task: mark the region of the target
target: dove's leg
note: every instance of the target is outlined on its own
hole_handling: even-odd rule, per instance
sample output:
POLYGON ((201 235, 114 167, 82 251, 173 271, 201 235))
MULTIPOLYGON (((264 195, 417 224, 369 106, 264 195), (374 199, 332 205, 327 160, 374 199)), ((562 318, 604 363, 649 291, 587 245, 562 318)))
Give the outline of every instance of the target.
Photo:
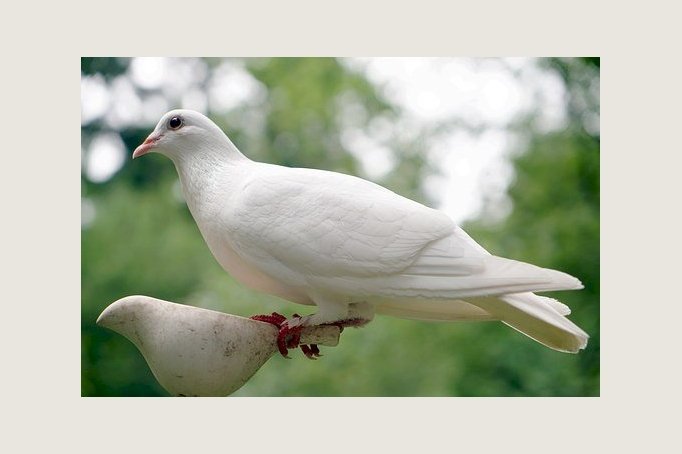
POLYGON ((278 328, 279 331, 277 339, 277 344, 279 352, 285 357, 288 357, 288 348, 296 348, 288 346, 295 342, 297 346, 300 339, 300 327, 296 333, 296 331, 290 332, 291 331, 286 324, 287 319, 282 315, 274 312, 269 315, 255 315, 249 318, 255 320, 265 322, 273 325, 278 328))
POLYGON ((363 326, 374 318, 374 306, 366 302, 344 303, 332 302, 332 298, 316 298, 315 302, 318 307, 318 313, 302 317, 295 313, 292 318, 288 319, 274 311, 271 315, 257 315, 250 318, 272 324, 279 329, 277 340, 278 349, 282 356, 289 358, 288 353, 289 349, 294 349, 300 347, 304 354, 311 359, 321 356, 318 346, 314 344, 306 345, 300 343, 301 330, 306 326, 333 325, 342 329, 351 326, 356 327, 363 326))
MULTIPOLYGON (((290 319, 284 322, 283 327, 286 336, 287 330, 297 330, 300 334, 300 329, 305 326, 331 325, 339 327, 342 332, 345 327, 358 327, 363 326, 368 323, 373 319, 375 311, 374 305, 364 302, 345 304, 332 303, 322 304, 319 303, 320 299, 315 299, 319 309, 317 313, 308 316, 302 317, 295 314, 293 319, 290 319)), ((315 344, 309 345, 300 345, 301 349, 308 358, 314 359, 320 355, 319 350, 315 344)), ((296 339, 293 344, 286 347, 293 348, 299 346, 296 339)))
MULTIPOLYGON (((302 329, 307 326, 315 326, 327 324, 331 324, 336 325, 339 320, 347 320, 349 315, 349 305, 346 303, 339 303, 335 300, 331 298, 313 298, 313 299, 319 310, 314 314, 302 317, 296 314, 291 318, 284 321, 279 325, 278 346, 280 352, 283 356, 288 357, 288 349, 300 347, 304 354, 310 359, 315 359, 321 355, 318 346, 314 344, 306 345, 300 345, 300 334, 302 329)), ((336 326, 343 328, 340 324, 336 326)))
MULTIPOLYGON (((314 344, 308 345, 300 344, 300 335, 304 325, 300 324, 290 327, 285 316, 274 312, 269 315, 257 315, 250 317, 251 319, 269 323, 278 328, 279 332, 277 338, 277 343, 278 349, 281 355, 289 359, 288 349, 294 349, 300 347, 304 354, 310 359, 315 359, 320 356, 320 352, 318 346, 314 344)), ((295 313, 292 320, 300 320, 302 317, 295 313)))
POLYGON ((286 321, 286 317, 273 311, 273 313, 269 315, 255 315, 249 318, 260 321, 272 324, 279 328, 284 321, 286 321))
POLYGON ((329 324, 349 318, 349 304, 343 301, 339 298, 334 298, 330 296, 317 294, 311 296, 318 309, 316 313, 307 316, 291 319, 286 322, 290 327, 301 326, 315 326, 329 324))
POLYGON ((351 303, 348 308, 348 312, 345 318, 333 322, 325 323, 327 325, 331 325, 339 327, 342 333, 345 327, 361 327, 373 320, 375 313, 375 309, 374 305, 364 302, 360 302, 356 303, 351 303))
POLYGON ((315 359, 321 355, 318 346, 315 344, 305 345, 307 344, 300 344, 300 334, 303 328, 307 326, 315 326, 323 324, 315 321, 322 319, 319 317, 315 317, 317 314, 302 317, 295 313, 292 318, 286 320, 281 324, 278 339, 278 344, 280 352, 283 356, 288 357, 288 349, 300 347, 305 356, 310 359, 315 359))
MULTIPOLYGON (((317 357, 322 356, 318 347, 316 344, 300 344, 300 335, 303 325, 299 325, 293 328, 289 328, 286 321, 280 331, 278 338, 278 344, 285 343, 287 348, 295 348, 300 347, 302 351, 308 359, 313 359, 314 361, 317 357), (279 339, 283 337, 283 341, 279 339)), ((293 314, 294 319, 301 319, 302 317, 297 314, 293 314)), ((282 351, 280 348, 280 354, 282 351)))
POLYGON ((357 302, 349 305, 348 318, 350 320, 362 320, 365 322, 360 324, 363 325, 373 320, 375 313, 375 305, 365 302, 357 302))
POLYGON ((373 305, 366 302, 344 303, 329 302, 329 299, 316 298, 314 300, 319 310, 314 314, 302 317, 296 317, 285 322, 290 328, 302 326, 334 325, 341 328, 351 326, 362 326, 371 321, 374 317, 375 309, 373 305))

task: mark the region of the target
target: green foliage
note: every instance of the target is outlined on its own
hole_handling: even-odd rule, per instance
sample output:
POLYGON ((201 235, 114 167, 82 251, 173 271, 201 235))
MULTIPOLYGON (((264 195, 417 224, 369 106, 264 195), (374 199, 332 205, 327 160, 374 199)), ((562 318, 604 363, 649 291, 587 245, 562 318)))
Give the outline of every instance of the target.
MULTIPOLYGON (((346 329, 337 348, 324 348, 319 361, 307 361, 300 352, 292 352, 293 361, 274 356, 236 395, 241 396, 576 396, 599 395, 599 139, 583 128, 584 112, 576 112, 565 131, 540 135, 529 126, 524 132, 529 141, 514 160, 515 180, 508 193, 514 208, 507 218, 494 224, 483 219, 464 227, 494 253, 566 271, 582 279, 586 290, 555 295, 574 309, 571 318, 592 336, 587 350, 577 356, 554 352, 499 323, 431 323, 402 320, 379 316, 365 329, 346 329)), ((93 324, 101 311, 114 300, 130 294, 142 294, 246 316, 277 311, 290 315, 314 310, 248 290, 223 271, 211 255, 179 194, 173 164, 161 156, 151 155, 127 164, 111 180, 97 185, 82 176, 83 195, 96 209, 94 220, 82 229, 82 308, 81 331, 82 395, 87 396, 166 396, 134 346, 123 337, 93 324)), ((210 113, 240 147, 253 159, 292 166, 315 167, 358 174, 358 163, 339 138, 343 121, 353 121, 362 128, 378 116, 392 116, 398 113, 363 76, 333 59, 247 59, 243 66, 263 85, 266 94, 257 107, 263 127, 256 134, 244 132, 238 116, 253 115, 248 105, 223 114, 210 113), (341 118, 350 110, 351 120, 341 118)), ((419 183, 432 171, 416 142, 395 144, 396 165, 381 183, 408 197, 425 200, 419 183)), ((548 66, 562 75, 571 96, 589 96, 589 81, 598 76, 598 59, 546 61, 548 66)), ((82 74, 102 74, 107 80, 126 71, 127 59, 82 59, 82 74)), ((128 150, 132 150, 150 131, 142 128, 124 128, 119 131, 128 150)), ((105 126, 97 121, 82 128, 84 145, 105 126)), ((209 68, 221 62, 209 58, 209 68)))
MULTIPOLYGON (((599 143, 597 139, 566 131, 561 133, 535 137, 525 153, 515 160, 516 180, 509 192, 514 205, 514 211, 501 223, 491 226, 482 222, 469 224, 466 229, 486 247, 497 254, 564 271, 580 278, 586 288, 579 292, 563 292, 550 295, 559 299, 572 308, 571 319, 591 335, 587 349, 575 356, 559 355, 551 351, 520 348, 501 340, 497 343, 502 364, 506 364, 505 373, 518 373, 518 368, 509 367, 508 361, 522 352, 526 355, 525 361, 543 372, 536 379, 546 379, 556 374, 557 383, 544 383, 538 390, 528 390, 530 395, 598 395, 599 389, 599 143)), ((527 386, 530 382, 523 377, 523 381, 513 380, 527 386)), ((515 332, 504 337, 518 336, 515 332)))
POLYGON ((341 128, 339 111, 343 108, 353 108, 353 113, 359 117, 355 120, 363 123, 372 116, 388 110, 389 106, 378 97, 375 89, 360 75, 344 69, 335 58, 274 58, 263 61, 257 60, 248 67, 253 76, 265 85, 272 99, 270 103, 262 146, 264 150, 259 157, 268 162, 277 162, 288 167, 317 167, 321 165, 330 170, 357 173, 357 166, 349 151, 342 145, 339 135, 341 128))

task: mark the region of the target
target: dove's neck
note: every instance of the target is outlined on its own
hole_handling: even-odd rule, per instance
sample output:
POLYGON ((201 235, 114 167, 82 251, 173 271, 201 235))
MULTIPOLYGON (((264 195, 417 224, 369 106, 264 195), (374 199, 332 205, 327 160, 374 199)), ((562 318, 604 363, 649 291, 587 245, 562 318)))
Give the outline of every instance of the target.
POLYGON ((239 174, 241 174, 240 167, 251 161, 242 154, 227 137, 223 136, 221 142, 204 143, 198 148, 188 153, 183 153, 172 158, 176 167, 186 201, 195 219, 212 211, 216 204, 224 202, 225 195, 232 193, 231 186, 235 184, 239 174))

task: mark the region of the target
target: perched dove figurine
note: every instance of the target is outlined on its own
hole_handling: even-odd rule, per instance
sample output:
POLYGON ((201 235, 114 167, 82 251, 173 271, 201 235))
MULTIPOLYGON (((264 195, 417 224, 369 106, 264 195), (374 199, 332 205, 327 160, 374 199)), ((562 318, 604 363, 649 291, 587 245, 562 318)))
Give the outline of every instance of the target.
MULTIPOLYGON (((106 308, 98 318, 97 324, 108 328, 126 337, 140 350, 157 380, 171 394, 177 396, 227 396, 241 387, 278 349, 276 342, 279 334, 271 325, 225 313, 170 302, 146 296, 134 295, 117 300, 106 308)), ((307 327, 301 334, 302 341, 334 346, 338 343, 339 328, 333 326, 307 327)))
MULTIPOLYGON (((277 314, 257 318, 279 326, 278 350, 286 357, 287 349, 297 347, 301 327, 313 325, 360 326, 372 320, 376 313, 411 319, 436 321, 499 320, 552 349, 575 353, 586 346, 588 335, 564 316, 571 312, 568 307, 557 301, 530 292, 581 289, 581 281, 565 273, 491 255, 443 213, 403 197, 377 184, 349 175, 307 168, 291 168, 252 161, 243 155, 219 127, 203 114, 189 110, 174 110, 165 114, 149 137, 133 152, 133 159, 151 152, 162 153, 175 164, 189 209, 213 255, 225 270, 248 287, 301 304, 318 306, 315 314, 287 319, 277 314)), ((315 345, 300 345, 308 357, 320 354, 315 345)))

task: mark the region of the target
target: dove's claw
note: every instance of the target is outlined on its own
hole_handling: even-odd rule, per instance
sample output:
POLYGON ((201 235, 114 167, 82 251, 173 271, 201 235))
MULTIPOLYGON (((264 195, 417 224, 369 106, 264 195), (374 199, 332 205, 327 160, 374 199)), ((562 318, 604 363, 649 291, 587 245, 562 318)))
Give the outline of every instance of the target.
MULTIPOLYGON (((301 332, 307 321, 309 321, 309 317, 303 317, 298 314, 293 314, 292 318, 288 319, 279 313, 274 312, 269 315, 256 315, 249 318, 268 323, 277 327, 279 331, 277 337, 277 346, 278 350, 283 357, 290 359, 289 353, 289 349, 295 349, 300 347, 306 357, 314 360, 321 356, 320 350, 316 344, 300 344, 301 332)), ((357 327, 365 325, 369 320, 358 318, 351 318, 324 324, 338 327, 342 333, 345 327, 357 327)))
POLYGON ((278 349, 281 355, 286 358, 290 358, 288 355, 288 347, 290 347, 290 342, 287 341, 287 335, 290 329, 284 323, 280 328, 277 339, 277 343, 278 349))
POLYGON ((294 320, 288 320, 280 326, 280 332, 278 336, 278 346, 280 347, 280 351, 285 357, 288 352, 288 349, 294 349, 300 347, 305 356, 310 359, 316 359, 320 356, 319 348, 314 344, 309 345, 305 344, 300 344, 300 337, 303 326, 300 322, 301 316, 297 314, 293 314, 294 320), (281 349, 283 345, 285 348, 281 349))
POLYGON ((307 358, 315 360, 314 354, 313 354, 311 349, 308 345, 302 344, 304 345, 300 345, 300 347, 302 351, 307 358))
POLYGON ((318 346, 315 344, 306 345, 304 344, 305 345, 300 345, 301 350, 302 350, 306 357, 310 359, 315 360, 318 358, 316 357, 322 356, 320 353, 318 346))
MULTIPOLYGON (((287 348, 292 341, 287 342, 287 336, 291 330, 286 323, 287 318, 282 315, 275 312, 269 315, 255 315, 249 318, 255 320, 265 322, 273 325, 279 329, 277 340, 277 346, 280 354, 286 358, 290 358, 288 355, 288 348, 287 348)), ((298 337, 300 338, 300 333, 298 333, 298 337)), ((288 347, 291 348, 295 347, 288 347)))
MULTIPOLYGON (((292 320, 288 320, 282 315, 275 312, 269 315, 257 315, 250 317, 251 319, 268 323, 276 326, 279 330, 277 337, 277 346, 281 355, 286 358, 290 358, 288 355, 289 349, 294 349, 300 347, 305 356, 310 359, 316 359, 321 356, 320 350, 316 344, 300 344, 301 333, 303 326, 300 315, 294 314, 292 320)), ((342 329, 342 326, 334 324, 342 329)))
POLYGON ((322 356, 318 347, 317 344, 311 344, 309 345, 300 345, 300 347, 303 352, 309 359, 313 359, 314 360, 321 356, 322 356))
POLYGON ((272 324, 279 328, 286 321, 286 317, 280 314, 274 312, 270 315, 255 315, 249 318, 255 320, 260 321, 272 324))

